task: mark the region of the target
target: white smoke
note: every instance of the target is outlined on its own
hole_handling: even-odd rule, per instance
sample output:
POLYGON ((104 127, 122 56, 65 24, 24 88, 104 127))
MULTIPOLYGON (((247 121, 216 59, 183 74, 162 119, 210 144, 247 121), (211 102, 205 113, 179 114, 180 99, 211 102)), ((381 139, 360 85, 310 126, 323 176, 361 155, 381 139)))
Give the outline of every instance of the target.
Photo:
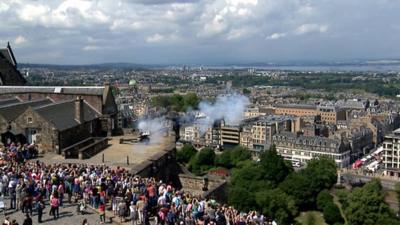
POLYGON ((147 119, 143 119, 139 120, 138 127, 138 128, 141 132, 146 133, 148 132, 150 135, 149 134, 150 141, 149 139, 149 144, 157 144, 162 143, 163 138, 168 130, 168 121, 163 117, 155 117, 157 118, 147 119))
POLYGON ((216 101, 212 103, 205 101, 200 102, 199 107, 199 111, 206 116, 202 117, 196 119, 195 123, 199 126, 200 131, 203 135, 207 130, 207 129, 212 127, 215 121, 223 119, 227 125, 238 125, 243 118, 243 114, 246 108, 250 103, 249 99, 246 96, 238 94, 232 94, 228 95, 221 95, 217 96, 216 101))

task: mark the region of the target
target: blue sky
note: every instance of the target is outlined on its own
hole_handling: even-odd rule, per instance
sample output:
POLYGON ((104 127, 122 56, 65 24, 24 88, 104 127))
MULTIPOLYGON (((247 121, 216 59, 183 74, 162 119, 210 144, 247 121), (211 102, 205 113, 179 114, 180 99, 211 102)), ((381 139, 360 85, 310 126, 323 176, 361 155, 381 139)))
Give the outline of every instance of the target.
POLYGON ((68 64, 82 64, 112 62, 121 62, 155 64, 204 64, 266 62, 272 61, 315 60, 323 61, 336 60, 390 58, 400 58, 400 1, 391 0, 202 0, 0 0, 0 44, 4 47, 9 40, 14 48, 18 62, 68 64))

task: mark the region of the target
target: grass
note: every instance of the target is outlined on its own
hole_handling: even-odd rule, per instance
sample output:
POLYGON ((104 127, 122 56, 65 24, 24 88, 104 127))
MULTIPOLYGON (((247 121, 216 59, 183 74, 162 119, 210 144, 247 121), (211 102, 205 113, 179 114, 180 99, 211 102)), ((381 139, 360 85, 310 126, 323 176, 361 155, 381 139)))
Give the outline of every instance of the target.
POLYGON ((324 220, 322 213, 317 211, 309 211, 305 212, 301 212, 300 216, 298 216, 295 220, 303 225, 327 225, 324 220))

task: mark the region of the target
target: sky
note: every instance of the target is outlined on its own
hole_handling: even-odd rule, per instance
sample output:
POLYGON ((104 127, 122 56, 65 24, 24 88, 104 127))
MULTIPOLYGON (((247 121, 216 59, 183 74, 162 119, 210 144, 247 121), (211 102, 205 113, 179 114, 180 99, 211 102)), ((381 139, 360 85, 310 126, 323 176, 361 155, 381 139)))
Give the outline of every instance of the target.
POLYGON ((321 61, 365 59, 400 58, 400 1, 394 0, 0 0, 0 47, 5 47, 9 40, 18 61, 28 63, 73 64, 89 64, 111 62, 121 62, 143 64, 214 64, 237 63, 260 63, 284 61, 321 61))

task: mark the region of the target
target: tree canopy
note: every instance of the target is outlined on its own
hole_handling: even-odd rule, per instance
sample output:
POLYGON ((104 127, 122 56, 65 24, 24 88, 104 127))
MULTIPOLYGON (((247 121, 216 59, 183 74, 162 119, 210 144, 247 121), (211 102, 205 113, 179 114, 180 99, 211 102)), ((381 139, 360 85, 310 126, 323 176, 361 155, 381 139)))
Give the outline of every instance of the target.
POLYGON ((354 225, 373 225, 377 224, 384 225, 396 225, 400 224, 399 220, 395 216, 394 212, 389 208, 388 204, 384 202, 384 196, 382 191, 382 187, 379 180, 375 179, 366 184, 360 188, 356 188, 348 195, 347 202, 345 210, 346 217, 349 224, 354 225))
POLYGON ((161 107, 166 108, 173 111, 182 112, 187 110, 190 108, 197 109, 200 100, 196 94, 194 93, 189 93, 185 95, 175 94, 167 96, 159 96, 153 97, 151 101, 151 105, 155 107, 161 107))
POLYGON ((176 159, 178 162, 185 163, 189 162, 192 158, 193 157, 196 155, 197 151, 193 146, 189 144, 185 144, 180 151, 177 152, 176 159))

